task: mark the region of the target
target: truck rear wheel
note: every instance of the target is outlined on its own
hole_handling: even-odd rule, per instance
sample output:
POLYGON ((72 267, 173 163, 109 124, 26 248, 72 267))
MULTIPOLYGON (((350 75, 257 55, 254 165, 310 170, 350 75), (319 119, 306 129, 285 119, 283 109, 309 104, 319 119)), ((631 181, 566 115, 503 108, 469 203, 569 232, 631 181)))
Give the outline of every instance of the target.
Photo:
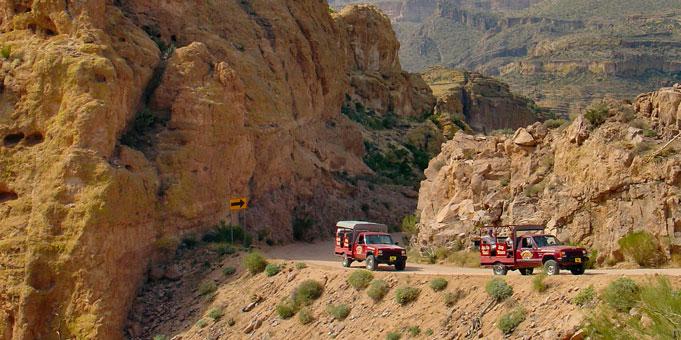
POLYGON ((578 266, 570 269, 571 273, 574 275, 580 275, 584 274, 585 270, 585 267, 583 266, 578 266))
POLYGON ((406 267, 406 261, 397 261, 395 265, 395 269, 398 271, 403 271, 406 267))
POLYGON ((508 270, 507 270, 506 266, 501 263, 498 262, 493 265, 493 269, 494 275, 506 275, 508 270))
POLYGON ((558 275, 560 271, 560 269, 558 264, 555 260, 549 259, 551 260, 547 260, 544 264, 544 268, 547 275, 558 275))
POLYGON ((368 255, 366 259, 366 268, 371 271, 372 271, 376 270, 377 264, 373 255, 368 255))
POLYGON ((345 267, 350 267, 350 266, 353 261, 346 255, 348 254, 344 254, 342 260, 342 266, 345 267))

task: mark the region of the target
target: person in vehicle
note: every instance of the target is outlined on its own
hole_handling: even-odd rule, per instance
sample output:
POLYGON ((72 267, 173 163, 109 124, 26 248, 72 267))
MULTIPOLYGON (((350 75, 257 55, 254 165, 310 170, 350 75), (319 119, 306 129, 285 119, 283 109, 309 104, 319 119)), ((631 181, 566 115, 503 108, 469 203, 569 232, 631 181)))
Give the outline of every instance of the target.
POLYGON ((483 236, 481 240, 485 244, 491 245, 490 246, 490 253, 493 257, 496 253, 496 238, 494 235, 493 229, 489 228, 487 232, 487 235, 483 236))

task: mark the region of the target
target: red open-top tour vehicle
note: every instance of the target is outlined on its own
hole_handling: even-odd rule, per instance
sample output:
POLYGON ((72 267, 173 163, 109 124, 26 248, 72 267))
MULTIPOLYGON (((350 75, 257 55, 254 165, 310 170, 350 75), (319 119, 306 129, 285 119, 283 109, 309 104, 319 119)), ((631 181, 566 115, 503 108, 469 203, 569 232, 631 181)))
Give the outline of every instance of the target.
POLYGON ((507 225, 509 226, 485 227, 480 229, 481 236, 480 245, 480 266, 492 267, 495 275, 506 275, 508 270, 519 270, 522 275, 532 275, 534 268, 543 267, 548 275, 557 275, 561 269, 568 269, 575 275, 580 275, 584 273, 587 260, 587 251, 583 248, 564 245, 554 236, 545 234, 545 226, 527 225, 507 225))
POLYGON ((334 253, 342 257, 342 266, 349 267, 353 261, 365 261, 367 270, 375 270, 380 263, 394 265, 396 270, 400 271, 405 269, 407 257, 405 249, 398 246, 398 243, 393 241, 391 236, 387 232, 388 230, 387 225, 361 221, 341 221, 337 223, 334 253))

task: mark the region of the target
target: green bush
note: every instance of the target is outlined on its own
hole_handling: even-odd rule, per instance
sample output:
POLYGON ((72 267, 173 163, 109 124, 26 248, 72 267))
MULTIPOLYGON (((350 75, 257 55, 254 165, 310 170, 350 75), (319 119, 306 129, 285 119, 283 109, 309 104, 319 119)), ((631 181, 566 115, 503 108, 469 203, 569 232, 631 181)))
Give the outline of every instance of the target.
POLYGON ((198 290, 199 295, 208 295, 213 293, 217 290, 217 286, 215 282, 211 281, 206 281, 204 282, 203 282, 199 285, 198 290))
POLYGON ((208 314, 208 317, 216 321, 218 320, 224 315, 222 309, 216 308, 212 309, 211 309, 208 314))
POLYGON ((323 287, 321 283, 311 279, 303 281, 294 291, 293 294, 293 301, 296 306, 305 306, 311 304, 312 302, 320 297, 323 291, 323 287))
POLYGON ((367 290, 367 295, 375 302, 381 301, 387 294, 389 287, 387 283, 382 280, 373 280, 370 284, 367 290))
POLYGON ((11 46, 7 45, 4 45, 0 50, 0 55, 5 59, 9 59, 9 58, 11 54, 11 46))
POLYGON ((386 340, 400 340, 401 338, 401 333, 397 332, 389 332, 386 336, 386 340))
POLYGON ((306 325, 314 321, 314 317, 312 315, 311 311, 307 308, 302 308, 298 314, 298 319, 301 324, 306 325))
POLYGON ((596 294, 593 284, 587 287, 580 290, 576 296, 572 299, 572 303, 578 306, 583 307, 591 304, 595 300, 596 294))
POLYGON ((418 217, 415 215, 408 215, 403 218, 401 225, 401 231, 402 231, 408 235, 415 235, 418 231, 417 222, 418 224, 418 217))
POLYGON ((533 288, 535 291, 540 293, 545 291, 548 289, 548 285, 544 282, 547 276, 547 274, 542 272, 534 277, 532 281, 533 285, 533 288))
POLYGON ((276 306, 276 311, 278 315, 281 319, 288 319, 295 315, 296 311, 296 306, 290 301, 286 300, 288 301, 283 301, 276 306))
POLYGON ((498 302, 505 300, 513 294, 513 288, 507 283, 503 279, 495 278, 487 282, 485 289, 488 294, 495 300, 498 302))
POLYGON ((517 307, 512 310, 506 314, 502 315, 497 324, 498 328, 506 335, 511 334, 518 326, 521 323, 526 319, 526 315, 527 313, 525 309, 521 307, 517 307))
POLYGON ((648 129, 644 129, 643 132, 644 137, 652 138, 656 138, 657 136, 657 132, 654 130, 648 129))
POLYGON ((165 335, 155 335, 153 338, 153 340, 168 340, 168 337, 165 335))
POLYGON ((336 320, 342 321, 343 320, 348 316, 350 312, 350 308, 348 305, 344 304, 340 304, 334 305, 335 304, 331 304, 327 306, 327 312, 336 320))
POLYGON ((307 267, 306 263, 300 262, 299 262, 295 264, 295 268, 299 270, 301 270, 307 268, 307 267))
POLYGON ((223 255, 230 255, 236 253, 236 249, 232 246, 230 244, 224 243, 220 243, 215 246, 215 249, 218 254, 222 256, 223 255))
POLYGON ((656 283, 646 284, 641 287, 640 294, 640 300, 637 307, 640 312, 633 315, 613 313, 612 309, 604 308, 599 308, 596 313, 588 316, 584 328, 589 336, 594 339, 677 339, 679 328, 681 324, 681 291, 674 290, 667 277, 658 277, 656 283), (641 322, 644 316, 649 322, 641 322))
POLYGON ((593 269, 596 267, 598 256, 598 251, 595 249, 594 249, 589 253, 588 260, 585 265, 585 268, 588 269, 593 269))
POLYGON ((441 278, 436 278, 430 281, 430 287, 433 291, 438 292, 443 290, 447 287, 448 283, 447 279, 441 278))
POLYGON ((222 271, 225 276, 230 276, 236 273, 236 268, 229 266, 224 268, 223 269, 222 271))
POLYGON ((434 333, 432 329, 428 328, 427 330, 426 328, 425 335, 430 336, 432 336, 434 333))
POLYGON ((205 328, 208 324, 206 320, 205 319, 201 319, 197 321, 196 326, 200 328, 205 328))
POLYGON ((555 129, 560 127, 566 124, 568 122, 564 119, 549 119, 543 122, 544 126, 549 129, 555 129))
POLYGON ((203 242, 214 243, 235 243, 242 242, 245 238, 245 233, 242 227, 237 225, 228 225, 225 221, 221 221, 216 225, 214 226, 212 230, 206 233, 202 238, 203 242))
POLYGON ((243 262, 245 267, 250 273, 254 275, 260 273, 264 271, 268 263, 264 257, 264 256, 257 252, 251 252, 245 256, 243 262))
POLYGON ((411 337, 416 337, 420 335, 421 334, 421 330, 419 326, 411 326, 409 327, 408 327, 407 331, 411 337))
POLYGON ((636 305, 640 298, 640 287, 632 280, 624 276, 613 281, 605 288, 601 294, 601 299, 611 307, 620 312, 627 312, 636 305))
POLYGON ((265 268, 265 272, 268 277, 274 276, 275 275, 279 273, 281 269, 279 265, 271 264, 267 264, 265 268))
POLYGON ((597 127, 604 123, 609 116, 609 108, 607 104, 603 103, 600 103, 595 105, 588 109, 584 116, 593 126, 597 127))
POLYGON ((416 300, 420 293, 420 289, 407 286, 403 286, 405 287, 400 287, 396 289, 396 295, 395 293, 396 302, 401 305, 405 305, 416 300))
POLYGON ((622 237, 618 242, 621 249, 624 254, 634 259, 635 262, 640 265, 646 267, 654 267, 660 264, 660 258, 659 245, 655 238, 649 233, 645 231, 638 231, 629 233, 622 237))
POLYGON ((347 282, 355 289, 359 291, 365 289, 373 279, 373 275, 370 271, 366 270, 356 270, 348 277, 347 282))
POLYGON ((445 306, 449 307, 453 307, 464 295, 465 294, 462 289, 457 289, 457 290, 453 292, 449 292, 445 293, 444 298, 444 302, 445 306))

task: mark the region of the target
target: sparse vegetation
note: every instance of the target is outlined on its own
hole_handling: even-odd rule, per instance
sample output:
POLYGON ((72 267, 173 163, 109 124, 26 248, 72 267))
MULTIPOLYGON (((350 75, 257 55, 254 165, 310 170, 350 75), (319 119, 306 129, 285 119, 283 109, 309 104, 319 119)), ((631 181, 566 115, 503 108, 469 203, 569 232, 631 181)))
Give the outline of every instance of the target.
POLYGON ((599 103, 594 105, 588 109, 584 115, 585 118, 595 127, 599 126, 604 123, 609 116, 609 106, 605 103, 599 103))
POLYGON ((453 307, 465 294, 463 290, 459 289, 458 289, 453 292, 449 292, 445 293, 444 298, 444 302, 445 306, 449 307, 453 307))
POLYGON ((485 289, 486 291, 495 301, 500 302, 510 297, 513 293, 513 289, 507 282, 502 279, 498 278, 494 278, 487 282, 485 289))
POLYGON ((328 314, 332 316, 335 320, 341 321, 346 319, 350 312, 350 308, 348 305, 344 304, 331 304, 327 306, 327 310, 328 314))
POLYGON ((447 287, 448 283, 447 279, 441 278, 436 278, 430 281, 430 287, 433 291, 438 292, 443 290, 447 287))
POLYGON ((210 310, 207 316, 215 321, 219 320, 224 314, 222 309, 216 308, 214 308, 210 310))
POLYGON ((596 267, 598 256, 598 251, 595 249, 594 249, 589 253, 588 260, 585 265, 585 268, 588 269, 593 269, 596 267))
POLYGON ((375 302, 381 301, 387 294, 389 287, 385 281, 381 280, 373 280, 370 284, 367 290, 367 295, 375 302))
POLYGON ((236 250, 232 245, 224 243, 220 243, 215 246, 215 251, 220 255, 230 255, 236 253, 236 250))
POLYGON ((527 313, 525 309, 521 307, 517 307, 512 310, 506 314, 502 315, 497 324, 498 328, 502 331, 502 333, 507 335, 512 333, 526 318, 527 313))
POLYGON ((130 127, 125 134, 121 135, 121 144, 138 149, 143 146, 149 144, 148 136, 149 132, 158 124, 163 122, 149 108, 145 107, 137 113, 130 127))
POLYGON ((425 335, 428 336, 432 336, 434 333, 432 329, 428 328, 427 330, 426 328, 425 335))
POLYGON ((536 197, 538 194, 543 192, 545 188, 545 186, 544 182, 541 182, 536 184, 525 187, 524 192, 527 197, 536 197))
POLYGON ((611 282, 603 291, 600 297, 604 302, 614 309, 620 312, 627 312, 636 305, 640 298, 640 287, 632 280, 625 277, 621 277, 611 282))
POLYGON ((291 301, 287 300, 280 302, 276 307, 276 311, 278 316, 282 319, 288 319, 295 315, 296 311, 296 307, 291 301))
POLYGON ((662 262, 659 250, 659 244, 653 235, 645 231, 630 232, 617 241, 622 251, 625 255, 630 257, 638 264, 645 267, 656 267, 662 262))
POLYGON ((459 251, 451 253, 447 256, 447 262, 462 267, 472 268, 476 268, 480 266, 479 258, 479 254, 476 252, 467 251, 459 251))
POLYGON ((306 215, 300 215, 302 216, 297 216, 293 219, 292 226, 293 238, 298 241, 302 241, 309 240, 309 234, 315 225, 315 221, 310 217, 306 215))
POLYGON ((168 337, 165 335, 155 335, 153 338, 153 340, 168 340, 168 337))
POLYGON ((356 270, 348 277, 347 282, 355 289, 359 291, 365 289, 373 279, 373 275, 370 271, 366 270, 356 270))
POLYGON ((547 276, 547 274, 542 272, 537 275, 533 277, 532 282, 534 291, 541 293, 547 290, 548 288, 548 284, 546 284, 545 280, 547 276))
POLYGON ((263 272, 268 264, 264 256, 257 252, 251 252, 244 257, 243 263, 246 269, 253 275, 263 272))
POLYGON ((578 306, 582 307, 590 305, 595 300, 596 296, 595 288, 591 285, 587 287, 580 290, 577 294, 572 300, 572 303, 578 306))
POLYGON ((7 45, 5 45, 0 48, 0 55, 5 59, 9 59, 9 58, 11 55, 11 46, 7 45))
POLYGON ((234 244, 239 243, 243 243, 247 237, 242 227, 237 225, 228 225, 225 221, 221 221, 216 225, 214 226, 212 230, 203 235, 202 240, 208 243, 229 243, 234 244))
POLYGON ((398 332, 394 331, 393 332, 389 332, 386 336, 386 340, 400 340, 402 335, 398 332))
POLYGON ((302 308, 298 314, 298 319, 301 324, 306 325, 314 321, 314 317, 312 315, 311 311, 307 308, 302 308))
POLYGON ((405 305, 416 300, 420 294, 420 289, 408 286, 404 286, 396 289, 395 298, 397 303, 401 305, 405 305))
POLYGON ((200 328, 205 328, 207 325, 208 324, 206 320, 205 319, 201 319, 197 321, 196 326, 200 328))
POLYGON ((418 224, 418 217, 415 215, 408 215, 403 218, 401 225, 401 231, 407 234, 408 235, 415 235, 418 231, 417 222, 418 224))
POLYGON ((420 335, 421 334, 421 330, 419 326, 409 326, 407 330, 408 334, 412 337, 416 337, 420 335))
POLYGON ((279 265, 273 264, 267 264, 265 268, 265 272, 268 277, 274 276, 280 272, 281 268, 279 265))
POLYGON ((222 271, 225 276, 230 276, 236 273, 236 268, 229 266, 224 268, 223 269, 222 271))
POLYGON ((227 323, 229 327, 231 327, 235 325, 236 323, 236 321, 232 318, 231 317, 227 319, 227 323))
POLYGON ((568 121, 564 119, 550 119, 543 122, 544 126, 549 129, 555 129, 560 127, 568 123, 568 121))
POLYGON ((306 263, 300 262, 299 262, 295 264, 295 268, 299 270, 301 270, 307 268, 307 267, 306 263))
POLYGON ((213 293, 217 290, 217 286, 215 282, 211 281, 204 281, 199 285, 198 290, 199 295, 206 296, 204 295, 209 295, 213 293))
POLYGON ((321 296, 323 289, 322 284, 314 280, 309 279, 302 282, 295 290, 293 294, 293 301, 295 305, 300 306, 305 306, 310 304, 321 296))
POLYGON ((643 132, 643 136, 645 137, 652 138, 656 138, 657 136, 657 132, 653 130, 649 129, 644 129, 643 132))

